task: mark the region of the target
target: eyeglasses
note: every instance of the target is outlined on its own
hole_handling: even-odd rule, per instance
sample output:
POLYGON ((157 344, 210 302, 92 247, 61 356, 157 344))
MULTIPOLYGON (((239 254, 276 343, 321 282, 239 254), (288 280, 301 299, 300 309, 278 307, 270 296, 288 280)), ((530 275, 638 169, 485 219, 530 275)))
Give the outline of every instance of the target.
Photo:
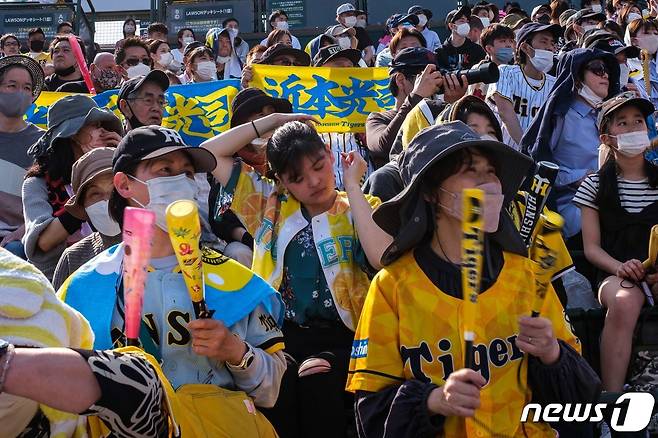
POLYGON ((608 68, 607 67, 603 61, 599 60, 595 60, 586 65, 585 69, 589 71, 598 76, 602 77, 609 74, 608 68))
POLYGON ((125 62, 129 67, 133 67, 141 63, 145 65, 150 66, 151 62, 150 58, 146 58, 138 59, 133 58, 129 59, 126 59, 125 62))
POLYGON ((163 97, 158 97, 148 96, 146 97, 128 97, 128 100, 140 100, 144 102, 147 106, 154 106, 157 104, 159 107, 164 108, 164 107, 167 102, 165 98, 163 97))

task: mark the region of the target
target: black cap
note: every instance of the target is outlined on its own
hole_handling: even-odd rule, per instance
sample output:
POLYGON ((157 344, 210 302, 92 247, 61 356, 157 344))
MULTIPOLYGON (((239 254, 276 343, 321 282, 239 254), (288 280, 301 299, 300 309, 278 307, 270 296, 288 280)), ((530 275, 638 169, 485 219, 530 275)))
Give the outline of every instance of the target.
POLYGON ((627 105, 635 105, 642 113, 645 118, 654 113, 654 106, 651 101, 636 96, 634 92, 625 91, 603 102, 600 109, 597 119, 597 126, 600 129, 602 122, 613 113, 619 109, 627 105))
POLYGON ((141 161, 156 158, 180 150, 185 151, 189 156, 197 173, 210 172, 216 167, 216 160, 212 153, 202 147, 194 147, 186 145, 179 133, 175 130, 156 125, 135 128, 125 135, 114 151, 112 163, 114 173, 127 170, 141 161))
POLYGON ((409 14, 403 15, 399 14, 399 16, 391 22, 391 27, 395 28, 396 27, 403 23, 407 22, 415 26, 419 25, 419 19, 417 15, 415 14, 409 14))
POLYGON ((447 15, 445 22, 448 23, 453 23, 458 19, 462 17, 470 18, 471 13, 471 9, 467 6, 465 5, 461 7, 461 8, 450 11, 447 15))
POLYGON ((556 41, 559 39, 561 32, 561 27, 556 24, 543 24, 535 22, 527 23, 521 27, 517 35, 516 40, 517 46, 522 42, 531 39, 533 35, 540 32, 547 31, 551 32, 554 36, 556 41))
POLYGON ((407 14, 416 14, 414 15, 424 14, 427 18, 429 20, 431 19, 433 15, 431 11, 431 10, 421 7, 423 6, 417 5, 413 5, 408 9, 407 14))
POLYGON ((437 59, 436 54, 432 51, 425 48, 405 48, 397 53, 390 65, 389 73, 401 72, 411 74, 420 74, 428 64, 437 64, 437 59))
POLYGON ((242 90, 235 96, 231 104, 231 114, 230 127, 235 127, 247 122, 246 119, 251 115, 260 113, 264 106, 271 105, 275 108, 275 112, 282 113, 293 113, 292 105, 287 99, 275 98, 267 94, 262 90, 254 87, 250 87, 242 90))
POLYGON ((606 17, 604 13, 597 13, 590 9, 582 9, 577 12, 571 17, 574 23, 579 24, 586 19, 593 19, 597 21, 605 21, 606 17))
POLYGON ((305 52, 282 43, 277 43, 267 49, 263 54, 261 59, 256 63, 268 65, 277 57, 283 55, 292 55, 300 65, 310 66, 311 62, 310 56, 305 52))
POLYGON ((628 58, 636 58, 640 56, 641 51, 638 47, 625 45, 618 37, 611 33, 604 30, 597 30, 586 36, 582 46, 585 48, 595 48, 614 54, 625 53, 628 58))
POLYGON ((163 71, 159 70, 151 70, 146 76, 139 76, 128 80, 123 83, 120 89, 118 97, 119 100, 123 99, 127 99, 130 94, 137 91, 145 82, 152 82, 161 87, 164 93, 169 87, 169 79, 163 71))
POLYGON ((332 60, 339 58, 346 58, 350 60, 354 66, 358 66, 358 64, 361 59, 361 51, 354 49, 343 49, 338 45, 332 45, 321 48, 313 60, 313 66, 319 67, 332 60))

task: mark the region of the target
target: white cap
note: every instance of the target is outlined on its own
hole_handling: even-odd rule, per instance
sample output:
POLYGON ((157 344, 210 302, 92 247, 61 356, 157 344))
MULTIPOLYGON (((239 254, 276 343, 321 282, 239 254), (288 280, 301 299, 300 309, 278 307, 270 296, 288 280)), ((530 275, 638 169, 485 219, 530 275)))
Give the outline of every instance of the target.
POLYGON ((339 15, 346 12, 354 11, 356 10, 355 6, 349 3, 346 3, 339 6, 336 11, 336 15, 339 15))

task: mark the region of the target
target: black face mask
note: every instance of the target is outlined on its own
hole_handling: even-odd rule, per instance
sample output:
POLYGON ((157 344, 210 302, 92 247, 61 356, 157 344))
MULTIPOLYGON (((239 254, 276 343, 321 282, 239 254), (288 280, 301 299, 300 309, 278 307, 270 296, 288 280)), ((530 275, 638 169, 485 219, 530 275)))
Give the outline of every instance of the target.
POLYGON ((40 52, 42 51, 45 44, 45 40, 33 40, 29 42, 30 51, 35 52, 40 52))
POLYGON ((55 70, 56 75, 62 77, 70 75, 74 73, 75 71, 75 65, 66 68, 56 69, 55 70))
POLYGON ((130 117, 127 117, 128 122, 129 121, 131 130, 132 129, 138 128, 146 125, 139 121, 135 115, 135 113, 130 104, 126 102, 128 107, 130 110, 132 114, 130 117))

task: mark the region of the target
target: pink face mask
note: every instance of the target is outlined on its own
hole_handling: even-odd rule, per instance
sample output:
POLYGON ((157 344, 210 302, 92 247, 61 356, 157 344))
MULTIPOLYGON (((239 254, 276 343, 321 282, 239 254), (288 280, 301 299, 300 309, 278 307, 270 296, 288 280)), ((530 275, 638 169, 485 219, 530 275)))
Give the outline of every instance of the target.
MULTIPOLYGON (((486 183, 474 187, 485 191, 483 211, 484 211, 483 231, 489 233, 497 232, 500 214, 504 199, 500 183, 486 183)), ((452 206, 448 206, 438 203, 445 210, 447 214, 460 221, 462 220, 463 196, 461 192, 454 193, 441 188, 439 189, 453 197, 452 206)))

